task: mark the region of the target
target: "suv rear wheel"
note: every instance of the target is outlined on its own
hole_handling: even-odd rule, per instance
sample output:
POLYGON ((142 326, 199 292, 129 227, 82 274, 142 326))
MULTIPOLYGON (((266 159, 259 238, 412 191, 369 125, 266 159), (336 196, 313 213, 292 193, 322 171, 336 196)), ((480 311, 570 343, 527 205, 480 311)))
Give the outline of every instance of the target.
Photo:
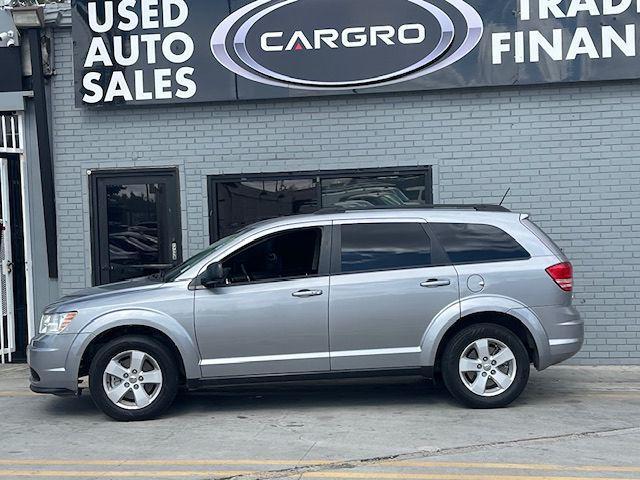
POLYGON ((493 408, 507 406, 520 395, 528 381, 530 365, 528 352, 520 339, 510 329, 494 324, 484 323, 466 327, 451 338, 445 347, 441 363, 443 380, 447 388, 456 399, 468 406, 475 408, 493 408))
POLYGON ((140 336, 124 336, 110 341, 98 350, 91 363, 89 375, 89 386, 92 398, 98 407, 109 416, 120 421, 130 421, 151 419, 158 416, 170 406, 176 396, 179 380, 178 371, 171 351, 162 344, 152 339, 140 336))

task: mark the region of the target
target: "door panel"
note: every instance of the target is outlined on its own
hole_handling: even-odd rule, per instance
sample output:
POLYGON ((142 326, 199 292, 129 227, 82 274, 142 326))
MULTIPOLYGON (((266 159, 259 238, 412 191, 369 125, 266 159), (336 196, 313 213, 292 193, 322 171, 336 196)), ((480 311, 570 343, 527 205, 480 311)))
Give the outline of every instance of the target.
POLYGON ((429 324, 439 311, 459 298, 458 280, 455 268, 446 264, 446 259, 439 245, 430 239, 424 220, 420 219, 364 219, 342 222, 334 227, 333 256, 329 312, 330 324, 331 370, 414 367, 419 366, 421 340, 429 324))
POLYGON ((279 230, 267 232, 246 246, 239 248, 221 261, 224 274, 223 285, 210 289, 198 288, 195 293, 195 316, 197 337, 202 359, 202 372, 204 377, 219 377, 330 371, 328 328, 329 279, 328 273, 331 237, 331 225, 306 224, 298 228, 285 227, 279 230))
POLYGON ((458 299, 458 284, 456 270, 451 266, 433 267, 348 274, 332 276, 331 283, 329 316, 330 320, 331 370, 411 367, 419 366, 421 339, 429 323, 442 308, 458 299), (424 287, 419 284, 430 279, 449 280, 450 284, 436 287, 424 287))
POLYGON ((197 336, 202 358, 202 372, 204 377, 217 377, 329 371, 328 344, 328 301, 329 281, 328 276, 292 280, 221 287, 212 289, 200 289, 195 292, 195 312, 197 336), (322 291, 320 295, 298 297, 293 295, 301 290, 322 291))
POLYGON ((156 273, 180 262, 181 258, 177 185, 175 170, 164 173, 139 171, 122 173, 94 173, 92 179, 93 187, 94 257, 94 284, 105 284, 156 273))

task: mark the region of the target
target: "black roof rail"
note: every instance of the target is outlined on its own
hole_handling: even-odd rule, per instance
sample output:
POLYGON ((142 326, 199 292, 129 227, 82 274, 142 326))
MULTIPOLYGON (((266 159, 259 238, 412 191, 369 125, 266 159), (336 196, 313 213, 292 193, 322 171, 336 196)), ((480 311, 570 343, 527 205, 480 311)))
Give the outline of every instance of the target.
POLYGON ((390 206, 380 206, 360 207, 350 208, 336 207, 334 206, 322 208, 312 213, 317 214, 344 213, 351 211, 384 210, 395 209, 465 209, 478 211, 495 212, 511 212, 508 208, 500 205, 486 204, 426 204, 428 205, 390 206))

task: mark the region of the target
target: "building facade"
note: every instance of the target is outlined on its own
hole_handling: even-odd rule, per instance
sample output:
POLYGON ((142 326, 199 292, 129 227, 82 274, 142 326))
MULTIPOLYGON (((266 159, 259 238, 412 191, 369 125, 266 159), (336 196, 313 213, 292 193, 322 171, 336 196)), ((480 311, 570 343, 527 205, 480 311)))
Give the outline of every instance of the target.
MULTIPOLYGON (((575 265, 575 299, 586 323, 586 344, 573 362, 587 364, 640 364, 640 154, 640 80, 629 80, 455 89, 207 103, 107 106, 97 108, 76 104, 77 84, 74 75, 74 46, 69 11, 64 9, 50 33, 54 73, 48 84, 51 147, 54 173, 57 234, 57 279, 35 280, 46 283, 46 289, 36 289, 38 310, 55 296, 86 287, 132 277, 189 257, 219 237, 251 221, 274 215, 308 211, 335 203, 332 196, 357 205, 385 192, 400 192, 407 201, 426 203, 499 203, 506 194, 503 204, 512 210, 526 213, 561 246, 575 265)), ((34 238, 34 263, 47 263, 42 240, 34 238)), ((41 204, 38 183, 34 181, 32 204, 41 204)))

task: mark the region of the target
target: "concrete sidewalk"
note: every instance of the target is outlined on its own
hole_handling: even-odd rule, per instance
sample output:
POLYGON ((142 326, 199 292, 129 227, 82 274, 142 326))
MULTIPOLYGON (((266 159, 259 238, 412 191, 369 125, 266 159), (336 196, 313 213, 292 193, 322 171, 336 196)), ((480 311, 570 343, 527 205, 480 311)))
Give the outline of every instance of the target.
POLYGON ((556 480, 640 478, 640 367, 613 367, 555 366, 543 372, 532 372, 530 383, 522 397, 509 408, 493 410, 469 410, 456 405, 445 391, 419 379, 411 378, 244 386, 180 395, 174 407, 161 420, 129 424, 110 421, 93 406, 89 396, 62 398, 32 394, 28 391, 25 366, 0 366, 0 479, 27 476, 50 478, 293 478, 386 479, 556 480))

